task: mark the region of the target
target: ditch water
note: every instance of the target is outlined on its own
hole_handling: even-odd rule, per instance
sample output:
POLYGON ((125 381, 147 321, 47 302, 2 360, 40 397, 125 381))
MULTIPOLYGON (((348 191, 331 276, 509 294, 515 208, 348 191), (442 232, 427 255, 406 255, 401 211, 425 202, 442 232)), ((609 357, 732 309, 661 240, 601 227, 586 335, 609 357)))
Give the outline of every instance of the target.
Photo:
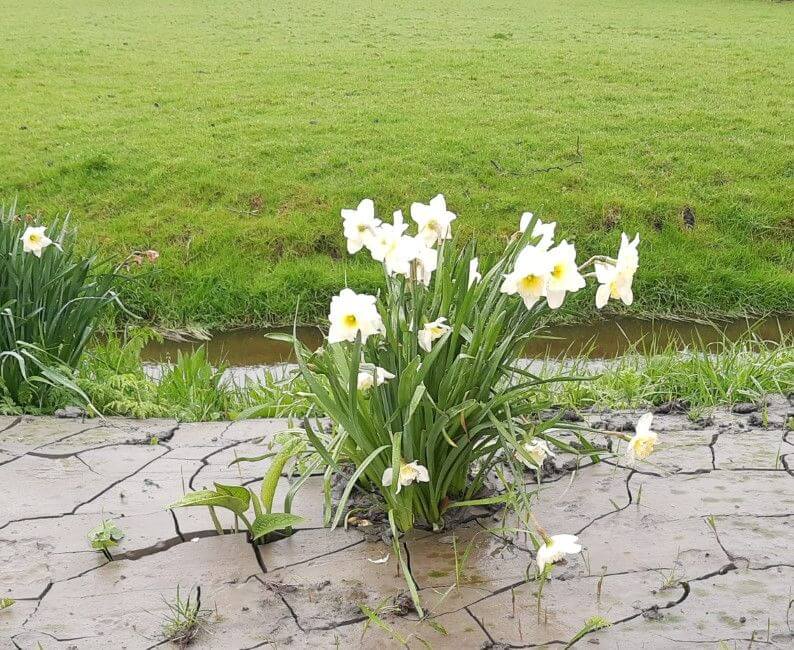
MULTIPOLYGON (((750 325, 758 336, 768 341, 780 341, 781 335, 790 336, 794 333, 794 316, 785 316, 754 323, 743 320, 713 325, 679 321, 657 320, 653 321, 625 318, 598 321, 591 323, 550 327, 543 335, 550 338, 535 338, 526 347, 526 358, 543 358, 547 356, 562 358, 581 356, 593 359, 607 359, 623 355, 634 346, 648 347, 653 341, 658 348, 673 345, 679 350, 700 340, 706 343, 719 341, 724 336, 734 341, 747 333, 750 325)), ((291 328, 247 328, 218 333, 206 342, 165 340, 150 342, 143 352, 143 360, 150 363, 161 363, 175 360, 178 351, 189 352, 202 344, 206 345, 210 361, 214 364, 222 363, 232 367, 273 365, 293 360, 291 345, 267 338, 265 334, 273 332, 292 332, 291 328)), ((299 327, 298 336, 311 350, 322 344, 322 333, 317 327, 299 327)))

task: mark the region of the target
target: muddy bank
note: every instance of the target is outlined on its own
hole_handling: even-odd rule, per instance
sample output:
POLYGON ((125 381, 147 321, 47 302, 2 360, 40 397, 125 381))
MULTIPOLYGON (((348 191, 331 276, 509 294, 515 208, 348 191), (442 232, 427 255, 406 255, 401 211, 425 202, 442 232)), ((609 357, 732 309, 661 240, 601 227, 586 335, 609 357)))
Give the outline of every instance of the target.
MULTIPOLYGON (((391 548, 356 529, 329 531, 322 526, 321 476, 310 479, 294 510, 305 518, 294 536, 254 550, 241 535, 217 536, 204 509, 168 512, 162 508, 188 490, 210 485, 215 480, 231 483, 257 481, 268 462, 228 467, 236 456, 256 455, 287 422, 274 420, 181 424, 175 421, 65 420, 50 418, 0 418, 0 478, 7 487, 0 512, 0 597, 14 597, 16 605, 0 613, 0 636, 17 648, 151 648, 159 645, 165 598, 199 585, 208 625, 195 641, 195 648, 323 647, 401 648, 394 636, 372 624, 364 635, 362 606, 380 607, 383 620, 412 647, 457 648, 564 646, 591 616, 602 616, 612 627, 588 635, 580 644, 599 643, 601 647, 688 648, 765 642, 763 647, 790 647, 794 640, 787 623, 787 608, 794 579, 794 440, 784 424, 793 409, 784 397, 775 397, 765 415, 718 410, 708 419, 694 424, 682 415, 658 415, 655 424, 662 444, 650 463, 632 469, 615 462, 573 466, 560 456, 556 473, 543 480, 535 508, 536 517, 553 533, 577 533, 586 551, 556 568, 538 607, 536 583, 526 581, 527 567, 533 567, 533 551, 526 538, 501 531, 501 519, 488 512, 473 512, 470 520, 438 535, 418 531, 402 541, 431 618, 421 622, 405 604, 403 583, 391 548), (125 534, 113 563, 88 547, 86 533, 104 517, 114 518, 125 534), (455 550, 472 544, 468 562, 455 573, 455 550)), ((590 413, 587 420, 615 428, 637 417, 631 413, 590 413)), ((530 473, 522 478, 525 490, 538 489, 530 473)), ((287 490, 285 478, 275 501, 287 490)))

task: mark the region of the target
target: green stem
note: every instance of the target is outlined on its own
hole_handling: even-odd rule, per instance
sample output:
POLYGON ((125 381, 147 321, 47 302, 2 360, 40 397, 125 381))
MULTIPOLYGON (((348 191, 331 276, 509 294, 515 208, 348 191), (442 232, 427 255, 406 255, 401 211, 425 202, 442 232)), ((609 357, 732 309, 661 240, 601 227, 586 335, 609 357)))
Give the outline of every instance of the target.
POLYGON ((213 506, 208 506, 209 512, 214 526, 216 530, 219 535, 224 535, 224 530, 217 516, 217 514, 213 506))

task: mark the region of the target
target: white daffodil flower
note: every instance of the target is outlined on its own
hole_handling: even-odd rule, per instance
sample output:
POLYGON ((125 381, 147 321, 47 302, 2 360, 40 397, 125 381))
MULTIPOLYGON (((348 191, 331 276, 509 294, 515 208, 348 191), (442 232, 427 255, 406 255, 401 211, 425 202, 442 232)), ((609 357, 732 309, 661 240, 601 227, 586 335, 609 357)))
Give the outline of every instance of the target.
POLYGON ((456 215, 447 209, 443 193, 431 199, 430 204, 412 203, 410 210, 411 216, 418 226, 418 237, 423 238, 428 245, 432 245, 445 239, 451 239, 451 222, 456 219, 456 215))
POLYGON ((429 246, 424 240, 417 236, 412 239, 411 247, 413 247, 411 264, 413 277, 414 280, 422 283, 428 287, 432 278, 432 273, 437 269, 438 259, 438 252, 429 246))
POLYGON ((442 317, 425 324, 423 328, 419 331, 417 335, 419 346, 426 352, 430 352, 432 347, 432 342, 438 339, 451 330, 450 326, 446 324, 446 318, 442 317))
POLYGON ((531 245, 524 248, 517 257, 514 269, 511 273, 507 274, 500 289, 501 293, 514 294, 519 293, 527 308, 531 308, 540 298, 546 295, 547 280, 551 270, 551 261, 546 251, 531 245))
POLYGON ((42 226, 38 227, 28 226, 20 239, 23 243, 23 251, 27 253, 32 252, 35 256, 40 258, 43 250, 53 243, 51 239, 45 235, 46 227, 42 226))
POLYGON ((620 299, 625 305, 631 305, 633 301, 632 280, 632 275, 621 273, 617 266, 599 262, 595 262, 595 271, 597 280, 600 284, 596 292, 596 306, 599 310, 604 307, 610 299, 620 299))
POLYGON ((633 240, 629 241, 628 237, 624 231, 621 237, 621 244, 617 259, 617 265, 621 272, 628 273, 632 275, 637 271, 639 259, 637 249, 639 242, 639 234, 636 234, 633 240))
POLYGON ((356 209, 341 209, 344 234, 347 240, 347 249, 349 254, 354 254, 366 246, 373 237, 376 229, 382 222, 375 217, 375 208, 372 199, 363 199, 356 209))
POLYGON ((650 456, 658 439, 658 434, 650 429, 653 418, 653 413, 647 413, 640 417, 635 428, 635 433, 628 443, 626 454, 627 461, 631 463, 638 459, 642 460, 650 456))
POLYGON ((555 457, 546 440, 536 439, 523 445, 523 454, 517 452, 515 457, 531 469, 537 470, 542 467, 543 463, 547 457, 555 457))
POLYGON ((402 236, 408 226, 403 220, 402 212, 398 210, 393 213, 394 217, 393 224, 383 223, 376 228, 373 236, 367 245, 374 259, 384 263, 386 270, 390 275, 399 274, 408 274, 410 269, 410 262, 415 254, 413 243, 413 238, 402 236))
POLYGON ((374 386, 380 386, 390 379, 394 379, 395 375, 380 367, 375 367, 370 370, 363 370, 358 373, 357 380, 357 387, 359 391, 365 391, 370 389, 374 386))
POLYGON ((552 535, 538 550, 536 559, 539 572, 542 573, 547 565, 552 564, 560 560, 566 555, 572 555, 580 553, 582 548, 578 541, 577 536, 568 534, 552 535))
POLYGON ((575 246, 563 240, 559 245, 548 251, 551 267, 547 284, 547 301, 550 309, 557 309, 562 305, 566 292, 574 292, 586 286, 586 281, 579 271, 576 262, 576 253, 575 246))
MULTIPOLYGON (((556 226, 556 222, 552 222, 544 223, 542 220, 538 219, 533 227, 531 238, 536 238, 540 237, 540 242, 536 245, 540 248, 547 250, 553 245, 556 226)), ((526 212, 521 215, 519 227, 520 232, 525 232, 533 217, 533 213, 526 212)))
MULTIPOLYGON (((429 482, 430 480, 428 471, 426 467, 419 464, 417 460, 410 463, 402 462, 399 470, 398 483, 396 493, 400 492, 402 487, 411 485, 414 481, 421 482, 429 482)), ((382 478, 382 485, 385 487, 391 486, 393 481, 393 468, 389 467, 384 472, 382 478)))
POLYGON ((633 301, 632 283, 634 275, 638 267, 638 258, 637 247, 639 243, 639 235, 635 236, 634 240, 630 241, 625 233, 622 233, 620 249, 615 264, 596 262, 595 267, 596 277, 600 285, 596 293, 596 305, 599 310, 606 305, 609 299, 620 299, 625 305, 631 305, 633 301))
POLYGON ((477 257, 471 259, 469 266, 468 285, 469 288, 474 284, 482 279, 482 275, 478 272, 478 265, 479 261, 477 257))
POLYGON ((368 337, 385 331, 381 317, 376 307, 376 299, 373 295, 357 294, 352 290, 345 288, 339 295, 332 298, 329 317, 330 325, 328 337, 328 343, 334 343, 345 341, 355 341, 357 334, 361 333, 362 342, 366 341, 368 337))

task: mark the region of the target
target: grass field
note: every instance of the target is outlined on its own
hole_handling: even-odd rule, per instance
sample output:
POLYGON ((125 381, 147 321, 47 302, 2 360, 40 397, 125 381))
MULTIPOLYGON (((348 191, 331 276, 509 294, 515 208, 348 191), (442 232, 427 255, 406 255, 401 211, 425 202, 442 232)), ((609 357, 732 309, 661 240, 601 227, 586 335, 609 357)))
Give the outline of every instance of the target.
POLYGON ((616 249, 621 229, 643 237, 633 313, 690 315, 794 311, 794 158, 792 154, 794 115, 794 3, 763 1, 570 0, 565 2, 444 0, 284 2, 244 0, 0 0, 0 134, 0 199, 46 215, 71 209, 85 239, 116 255, 136 246, 161 250, 158 270, 137 284, 130 301, 145 315, 165 323, 219 325, 290 320, 299 295, 303 321, 325 315, 328 297, 347 281, 357 289, 377 286, 380 271, 362 258, 346 260, 338 210, 372 196, 384 214, 444 191, 464 236, 479 235, 486 250, 497 251, 525 209, 559 222, 562 233, 575 240, 583 255, 616 249), (695 215, 695 227, 685 228, 682 214, 688 207, 695 215))

